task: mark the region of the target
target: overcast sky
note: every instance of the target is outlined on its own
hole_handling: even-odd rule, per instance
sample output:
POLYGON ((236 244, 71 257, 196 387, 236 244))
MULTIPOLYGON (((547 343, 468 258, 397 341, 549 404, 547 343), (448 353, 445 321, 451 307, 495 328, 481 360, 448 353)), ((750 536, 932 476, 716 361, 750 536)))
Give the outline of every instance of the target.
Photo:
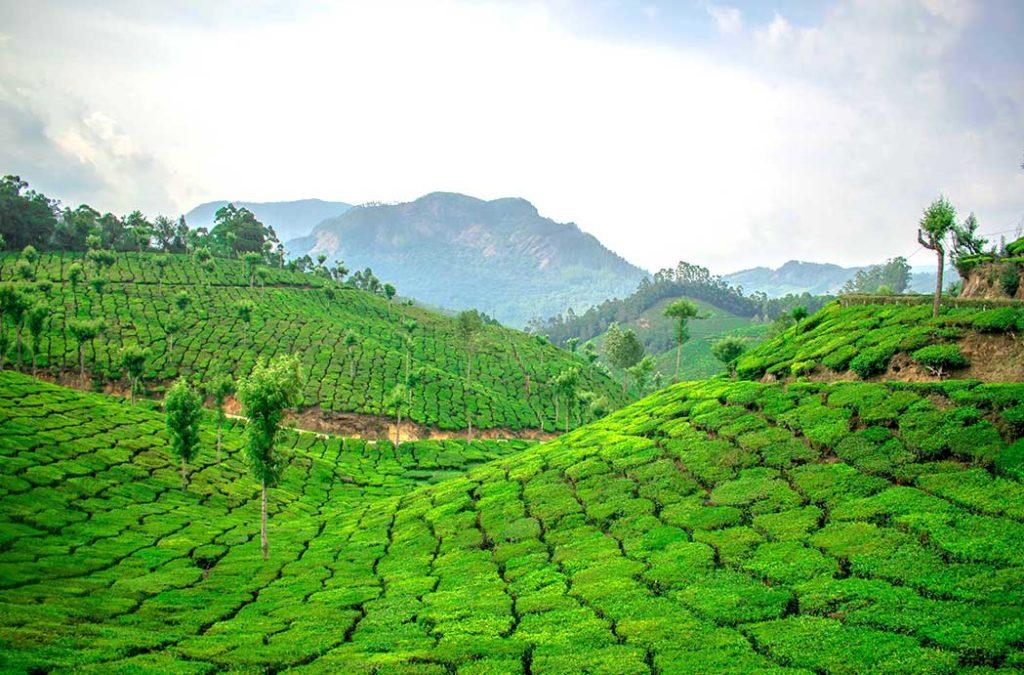
MULTIPOLYGON (((861 264, 915 252, 914 229, 922 208, 942 192, 965 214, 973 209, 986 232, 1011 231, 1024 221, 1024 3, 1017 1, 853 0, 754 3, 585 1, 501 2, 218 3, 0 1, 0 172, 15 173, 68 204, 89 203, 102 210, 176 214, 209 199, 281 200, 316 197, 354 202, 407 200, 438 189, 489 198, 521 195, 555 220, 576 222, 626 258, 651 270, 685 259, 724 272, 796 259, 861 264)), ((930 263, 925 253, 914 253, 912 264, 930 263)))

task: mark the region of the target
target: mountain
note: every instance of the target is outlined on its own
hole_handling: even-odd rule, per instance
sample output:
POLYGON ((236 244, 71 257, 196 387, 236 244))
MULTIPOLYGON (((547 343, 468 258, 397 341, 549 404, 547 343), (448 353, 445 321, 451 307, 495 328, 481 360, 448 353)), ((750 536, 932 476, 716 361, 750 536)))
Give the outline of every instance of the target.
POLYGON ((757 267, 723 275, 723 279, 730 284, 741 286, 745 293, 764 292, 770 297, 775 297, 806 292, 813 294, 827 294, 837 292, 846 281, 852 278, 861 267, 851 267, 845 268, 834 264, 805 262, 792 260, 776 269, 765 267, 757 267))
POLYGON ((292 256, 326 253, 330 260, 341 258, 352 271, 370 266, 378 277, 396 285, 402 295, 452 309, 477 308, 510 325, 523 326, 530 318, 564 311, 569 306, 580 310, 611 297, 630 293, 647 272, 625 261, 573 223, 558 223, 542 216, 530 202, 516 197, 487 201, 460 194, 435 192, 408 203, 358 206, 317 225, 309 236, 285 243, 292 256))
POLYGON ((213 201, 200 204, 185 214, 186 222, 192 227, 212 228, 216 211, 230 203, 249 209, 262 223, 273 227, 279 239, 283 241, 308 234, 312 228, 322 221, 339 215, 350 209, 352 205, 342 202, 325 201, 318 199, 305 199, 301 200, 280 202, 213 201))

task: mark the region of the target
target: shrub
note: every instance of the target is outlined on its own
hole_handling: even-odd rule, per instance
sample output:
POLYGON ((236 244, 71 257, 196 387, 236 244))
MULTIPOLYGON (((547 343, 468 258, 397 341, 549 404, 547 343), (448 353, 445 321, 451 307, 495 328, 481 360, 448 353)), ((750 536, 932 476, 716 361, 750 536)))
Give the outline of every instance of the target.
POLYGON ((862 378, 866 378, 878 374, 885 372, 893 355, 894 351, 892 348, 882 346, 878 347, 872 347, 864 350, 850 361, 850 368, 862 378))
POLYGON ((1001 266, 999 273, 999 282, 1000 286, 1005 293, 1011 297, 1015 296, 1019 287, 1020 281, 1020 266, 1016 263, 1007 263, 1001 266))
POLYGON ((1024 405, 1018 405, 1003 411, 1002 416, 1004 420, 1010 428, 1012 433, 1017 437, 1024 435, 1024 405))
POLYGON ((944 344, 924 347, 912 353, 912 360, 930 369, 941 370, 963 368, 970 364, 961 352, 959 345, 955 344, 944 344))
POLYGON ((851 360, 857 355, 858 351, 853 345, 843 345, 822 359, 822 364, 829 369, 837 372, 841 372, 847 370, 851 360))
POLYGON ((813 361, 799 361, 793 363, 790 367, 791 373, 795 376, 799 376, 811 373, 815 368, 817 364, 813 361))
POLYGON ((1024 438, 1002 450, 995 460, 995 468, 1000 474, 1020 480, 1024 480, 1024 438))
POLYGON ((980 332, 991 333, 1010 332, 1020 328, 1021 318, 1019 312, 1011 307, 996 308, 998 309, 986 310, 978 313, 974 318, 972 322, 972 327, 980 332))

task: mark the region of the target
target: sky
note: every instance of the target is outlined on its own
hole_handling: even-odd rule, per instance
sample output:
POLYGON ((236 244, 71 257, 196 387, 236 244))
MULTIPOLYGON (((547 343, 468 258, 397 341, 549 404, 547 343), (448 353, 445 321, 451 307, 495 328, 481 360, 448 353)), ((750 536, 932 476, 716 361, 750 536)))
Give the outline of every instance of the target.
POLYGON ((18 174, 34 187, 70 206, 86 202, 103 211, 175 215, 211 199, 270 201, 315 197, 351 202, 406 201, 439 189, 489 198, 520 196, 557 221, 576 223, 633 263, 654 271, 684 259, 721 273, 796 259, 854 265, 905 254, 915 266, 931 260, 914 242, 922 208, 942 193, 963 216, 975 212, 984 232, 1012 235, 1024 222, 1024 6, 1016 0, 858 0, 757 2, 568 0, 517 2, 434 0, 315 3, 0 0, 0 172, 18 174))

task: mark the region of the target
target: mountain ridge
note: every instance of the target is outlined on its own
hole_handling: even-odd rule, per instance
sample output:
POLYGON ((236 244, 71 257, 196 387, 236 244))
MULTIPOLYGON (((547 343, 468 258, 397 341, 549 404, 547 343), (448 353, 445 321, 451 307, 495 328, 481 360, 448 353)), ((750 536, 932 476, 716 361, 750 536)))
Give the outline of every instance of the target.
POLYGON ((199 204, 185 214, 186 221, 192 228, 201 227, 212 228, 216 211, 221 207, 231 204, 249 209, 263 224, 273 227, 281 242, 306 234, 319 223, 328 218, 339 215, 353 206, 345 202, 324 200, 317 198, 295 200, 262 202, 238 200, 214 200, 199 204))

